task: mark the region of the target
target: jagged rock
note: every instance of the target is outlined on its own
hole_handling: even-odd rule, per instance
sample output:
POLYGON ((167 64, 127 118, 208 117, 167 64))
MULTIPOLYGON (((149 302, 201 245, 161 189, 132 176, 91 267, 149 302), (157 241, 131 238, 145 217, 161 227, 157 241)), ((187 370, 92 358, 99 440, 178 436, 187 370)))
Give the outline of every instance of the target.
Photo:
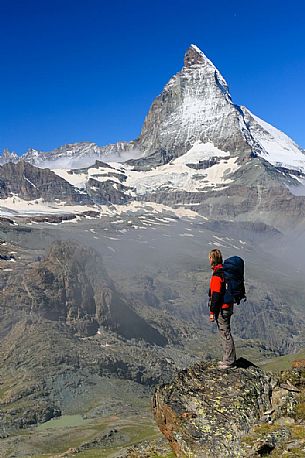
POLYGON ((6 260, 4 261, 13 260, 14 258, 14 256, 10 255, 4 255, 0 254, 0 260, 6 260))
MULTIPOLYGON (((64 213, 56 215, 56 214, 35 215, 23 218, 22 217, 22 221, 28 223, 33 222, 42 223, 44 222, 56 224, 60 223, 64 221, 69 221, 74 220, 78 217, 83 218, 88 216, 89 217, 98 217, 100 214, 100 212, 92 210, 82 212, 73 214, 74 213, 70 213, 64 214, 64 213)), ((11 219, 12 223, 14 223, 13 219, 12 221, 11 219)))
POLYGON ((171 450, 165 438, 161 438, 153 441, 144 441, 139 444, 129 447, 126 452, 117 458, 151 458, 159 456, 160 457, 166 457, 170 458, 172 455, 171 450))
POLYGON ((154 153, 154 165, 161 164, 184 153, 192 147, 197 140, 204 142, 212 141, 214 145, 225 151, 244 153, 250 154, 255 143, 244 122, 243 115, 238 107, 232 102, 227 83, 212 62, 193 44, 186 52, 184 60, 184 66, 181 71, 171 78, 161 93, 154 101, 145 119, 138 143, 140 148, 148 157, 154 153))
MULTIPOLYGON (((281 374, 281 378, 280 380, 281 384, 285 383, 284 384, 289 386, 293 386, 295 392, 295 387, 298 391, 300 389, 304 389, 305 387, 305 366, 303 366, 303 360, 299 360, 301 361, 293 362, 292 365, 292 369, 287 371, 283 371, 281 374)), ((290 391, 292 390, 288 390, 286 391, 290 391)))
POLYGON ((29 150, 22 156, 24 160, 31 163, 31 164, 40 166, 47 162, 50 165, 59 161, 62 163, 69 161, 71 167, 81 167, 85 165, 93 164, 97 160, 103 160, 109 156, 116 155, 119 157, 127 152, 132 152, 135 147, 135 142, 119 142, 100 147, 96 143, 90 142, 79 142, 81 143, 67 144, 48 152, 43 152, 32 149, 29 150))
POLYGON ((109 181, 101 182, 92 178, 89 179, 87 183, 86 188, 88 194, 94 201, 94 202, 102 205, 117 204, 123 204, 128 202, 132 198, 125 193, 128 189, 127 187, 119 183, 111 181, 111 176, 109 181))
POLYGON ((4 224, 2 223, 6 224, 9 223, 7 224, 13 225, 15 224, 14 220, 11 219, 6 217, 1 216, 0 219, 0 224, 4 224))
POLYGON ((8 162, 16 162, 19 160, 19 156, 14 152, 10 152, 7 148, 4 148, 1 156, 0 157, 0 165, 2 165, 8 162))
POLYGON ((40 316, 46 319, 67 323, 76 332, 85 336, 96 334, 98 327, 103 326, 116 332, 126 338, 142 339, 153 344, 166 345, 168 339, 136 313, 129 305, 126 299, 118 291, 106 271, 101 258, 94 250, 83 247, 74 242, 57 242, 52 245, 46 258, 39 262, 26 272, 19 284, 12 283, 11 287, 6 289, 2 300, 9 302, 11 307, 21 307, 26 313, 40 316))
POLYGON ((43 223, 45 222, 50 223, 57 224, 63 221, 67 221, 75 219, 77 215, 72 214, 68 214, 54 215, 50 214, 52 215, 39 215, 28 217, 27 217, 23 220, 26 222, 30 222, 43 223))
MULTIPOLYGON (((295 370, 282 372, 279 377, 271 376, 254 365, 246 364, 246 360, 239 359, 235 369, 219 370, 214 363, 202 363, 179 372, 171 383, 160 386, 155 392, 153 400, 153 408, 156 421, 161 431, 169 441, 177 457, 211 458, 226 457, 255 457, 268 455, 275 449, 288 450, 291 445, 291 439, 299 439, 305 431, 303 411, 304 407, 304 388, 297 393, 279 387, 284 380, 289 384, 289 378, 296 377, 295 370)), ((305 440, 295 441, 293 446, 296 451, 298 447, 304 447, 305 440)), ((302 379, 298 370, 298 381, 302 379)))
POLYGON ((270 377, 257 367, 239 368, 223 371, 219 370, 215 364, 201 363, 179 373, 172 383, 162 386, 156 390, 153 401, 155 419, 161 431, 168 439, 173 449, 178 457, 190 456, 199 457, 214 457, 237 456, 237 452, 240 452, 240 438, 249 431, 253 424, 259 421, 263 414, 270 406, 270 398, 271 390, 270 377))
POLYGON ((111 445, 116 445, 125 443, 130 439, 128 435, 123 433, 123 432, 119 430, 115 428, 105 432, 100 436, 88 442, 84 443, 74 451, 77 453, 79 453, 85 450, 105 447, 111 445))
POLYGON ((89 197, 81 193, 66 181, 48 169, 41 169, 33 166, 25 161, 20 161, 15 164, 10 162, 0 167, 0 198, 5 198, 14 195, 26 200, 33 200, 41 198, 46 201, 55 200, 64 201, 68 203, 74 203, 83 204, 91 202, 89 197))
MULTIPOLYGON (((52 165, 57 174, 27 169, 20 161, 16 164, 9 162, 9 169, 0 170, 0 198, 15 194, 27 200, 40 198, 53 202, 64 197, 65 202, 86 203, 100 205, 125 204, 132 200, 153 201, 171 206, 198 204, 191 209, 206 217, 233 220, 240 219, 267 223, 283 230, 305 220, 305 199, 302 184, 305 174, 305 153, 290 138, 254 115, 248 110, 233 103, 227 83, 217 68, 196 45, 191 45, 185 55, 183 68, 169 80, 159 96, 154 100, 145 120, 140 136, 132 142, 120 142, 102 147, 90 142, 67 144, 47 153, 30 150, 22 157, 24 161, 43 167, 52 165), (127 158, 133 156, 120 167, 107 165, 104 161, 127 158), (60 172, 62 166, 75 169, 60 172), (95 162, 89 173, 87 166, 95 162), (93 168, 97 168, 97 174, 92 173, 93 168)), ((2 161, 10 160, 11 155, 6 151, 2 161)))
POLYGON ((48 393, 43 393, 40 386, 38 386, 35 393, 28 393, 24 392, 20 398, 20 406, 18 403, 14 403, 13 399, 5 404, 0 404, 3 415, 2 424, 6 424, 14 427, 15 428, 22 429, 32 425, 36 425, 48 421, 53 418, 61 416, 61 410, 55 403, 47 399, 46 397, 48 393))
POLYGON ((270 454, 275 448, 281 445, 285 441, 291 437, 291 432, 287 429, 283 428, 267 434, 263 437, 258 439, 256 443, 252 446, 252 451, 247 455, 253 457, 266 456, 270 454))

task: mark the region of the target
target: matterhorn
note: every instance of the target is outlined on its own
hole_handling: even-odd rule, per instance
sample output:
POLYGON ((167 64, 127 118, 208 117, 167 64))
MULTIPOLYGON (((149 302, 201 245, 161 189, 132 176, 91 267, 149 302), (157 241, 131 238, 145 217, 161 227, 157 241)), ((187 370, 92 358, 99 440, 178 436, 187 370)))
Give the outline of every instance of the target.
POLYGON ((90 142, 64 145, 50 152, 41 152, 31 149, 20 158, 6 151, 0 159, 0 163, 7 163, 0 167, 2 208, 14 210, 9 200, 13 196, 28 201, 34 199, 44 201, 47 193, 49 202, 58 201, 62 188, 68 199, 62 199, 61 206, 72 203, 80 207, 84 205, 98 212, 102 205, 125 205, 133 201, 156 202, 173 208, 186 207, 203 217, 266 223, 281 228, 302 222, 305 211, 305 153, 287 135, 251 113, 246 107, 236 105, 232 100, 227 82, 216 67, 197 46, 192 45, 186 50, 183 68, 171 78, 153 102, 144 121, 139 137, 129 142, 119 142, 102 147, 90 142), (53 179, 53 185, 42 189, 41 184, 47 181, 49 185, 53 179), (19 186, 13 176, 18 177, 25 183, 19 186), (29 164, 20 166, 20 160, 29 164))

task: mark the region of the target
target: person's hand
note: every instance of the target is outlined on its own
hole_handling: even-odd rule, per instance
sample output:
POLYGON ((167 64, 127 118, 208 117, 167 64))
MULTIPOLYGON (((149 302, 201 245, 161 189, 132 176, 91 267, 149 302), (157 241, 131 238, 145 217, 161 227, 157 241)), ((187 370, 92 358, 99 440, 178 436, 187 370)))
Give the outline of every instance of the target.
POLYGON ((209 315, 210 322, 214 322, 215 321, 215 317, 214 313, 210 312, 210 317, 209 315))

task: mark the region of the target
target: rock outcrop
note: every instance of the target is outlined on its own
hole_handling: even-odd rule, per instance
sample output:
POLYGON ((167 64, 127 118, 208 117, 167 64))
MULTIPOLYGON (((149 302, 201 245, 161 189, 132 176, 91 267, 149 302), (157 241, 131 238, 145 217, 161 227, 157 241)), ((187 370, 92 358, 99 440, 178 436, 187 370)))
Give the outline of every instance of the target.
POLYGON ((16 162, 19 160, 19 156, 15 152, 11 152, 6 148, 4 148, 4 149, 1 156, 0 157, 0 165, 2 165, 8 162, 16 162))
POLYGON ((131 196, 127 194, 128 188, 120 183, 114 182, 110 179, 109 181, 101 182, 90 177, 86 185, 86 190, 88 194, 92 199, 95 203, 103 205, 116 204, 126 204, 130 199, 131 201, 131 196))
POLYGON ((22 199, 27 200, 43 199, 48 202, 56 200, 63 201, 67 203, 74 203, 83 204, 91 202, 89 196, 79 192, 79 190, 50 170, 48 169, 41 169, 33 166, 27 162, 22 160, 16 163, 9 162, 0 167, 0 198, 4 198, 16 195, 22 199))
POLYGON ((167 343, 167 339, 156 329, 148 323, 133 310, 125 299, 123 295, 119 293, 106 271, 101 258, 94 250, 84 247, 74 242, 57 242, 52 245, 46 258, 38 262, 24 274, 20 284, 11 280, 3 295, 3 301, 10 304, 12 308, 22 309, 28 315, 39 316, 45 319, 67 324, 74 332, 82 336, 95 335, 99 327, 102 326, 117 333, 127 339, 142 339, 147 342, 162 346, 167 343))
MULTIPOLYGON (((215 363, 201 363, 180 372, 171 383, 161 386, 156 390, 153 400, 153 408, 156 421, 161 431, 169 441, 177 457, 211 458, 226 457, 247 457, 264 456, 276 448, 291 447, 291 440, 296 434, 305 433, 304 400, 305 387, 304 378, 304 368, 297 368, 282 374, 278 377, 272 376, 245 360, 239 359, 236 369, 220 370, 215 363)), ((302 439, 292 447, 305 447, 305 434, 302 439)))

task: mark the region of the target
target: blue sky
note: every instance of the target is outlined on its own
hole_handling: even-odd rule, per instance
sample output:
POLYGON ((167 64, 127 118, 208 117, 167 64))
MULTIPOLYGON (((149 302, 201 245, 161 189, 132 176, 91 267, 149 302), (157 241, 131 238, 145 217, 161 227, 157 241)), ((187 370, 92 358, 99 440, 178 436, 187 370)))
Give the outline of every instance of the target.
POLYGON ((70 142, 91 141, 101 145, 117 141, 134 139, 139 135, 145 116, 155 96, 159 94, 167 80, 182 67, 184 52, 191 43, 197 44, 214 63, 228 82, 233 100, 238 104, 245 105, 257 115, 285 132, 305 148, 305 0, 257 0, 220 0, 216 1, 182 0, 0 0, 0 54, 1 60, 0 83, 0 151, 6 147, 21 154, 31 147, 46 151, 70 142))

